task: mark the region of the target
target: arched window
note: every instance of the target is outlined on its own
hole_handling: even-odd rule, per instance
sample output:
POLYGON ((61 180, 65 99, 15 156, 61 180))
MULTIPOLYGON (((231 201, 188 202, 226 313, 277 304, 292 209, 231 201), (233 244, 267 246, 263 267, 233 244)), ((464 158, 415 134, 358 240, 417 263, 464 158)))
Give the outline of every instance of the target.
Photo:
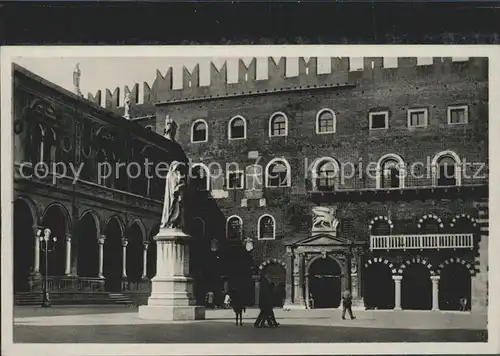
POLYGON ((318 112, 316 119, 316 134, 322 134, 335 133, 336 129, 336 118, 335 114, 332 110, 328 109, 323 109, 318 112))
POLYGON ((43 162, 44 158, 44 141, 45 131, 44 127, 40 124, 34 124, 32 129, 31 136, 31 153, 32 163, 35 164, 39 162, 43 162))
POLYGON ((269 136, 272 137, 283 136, 287 136, 288 134, 288 121, 286 115, 283 113, 279 112, 272 115, 269 122, 269 136))
POLYGON ((236 116, 229 121, 228 130, 228 136, 229 140, 244 139, 246 139, 246 121, 243 117, 239 116, 236 116))
POLYGON ((273 217, 271 215, 265 214, 260 217, 258 221, 258 239, 261 240, 266 240, 275 239, 275 221, 273 217))
POLYGON ((440 153, 435 156, 432 163, 433 171, 433 181, 434 185, 441 186, 450 186, 461 185, 461 173, 460 168, 461 162, 459 156, 455 152, 451 151, 445 151, 440 153))
POLYGON ((208 138, 208 126, 205 120, 201 119, 197 119, 193 124, 191 128, 191 142, 195 143, 198 142, 207 142, 208 138))
POLYGON ((379 159, 377 166, 377 189, 392 188, 404 188, 404 162, 402 158, 398 155, 394 154, 386 154, 379 159))
POLYGON ((199 163, 195 164, 191 167, 190 174, 191 183, 195 186, 196 189, 202 191, 206 191, 210 190, 210 176, 208 167, 203 164, 199 163))
POLYGON ((339 176, 339 167, 338 162, 334 159, 329 157, 325 157, 317 160, 313 166, 312 170, 313 176, 313 187, 320 191, 331 190, 335 189, 339 176))
POLYGON ((291 171, 289 163, 284 159, 276 158, 269 162, 266 168, 266 187, 270 187, 274 188, 281 187, 289 187, 291 184, 291 171))
POLYGON ((243 235, 243 224, 242 220, 239 216, 233 215, 227 219, 226 234, 226 238, 230 240, 241 240, 243 235))
POLYGON ((44 149, 43 158, 45 163, 49 165, 49 171, 52 167, 52 163, 55 163, 57 159, 56 157, 57 149, 57 139, 56 134, 54 130, 48 127, 45 132, 43 139, 43 151, 44 149))

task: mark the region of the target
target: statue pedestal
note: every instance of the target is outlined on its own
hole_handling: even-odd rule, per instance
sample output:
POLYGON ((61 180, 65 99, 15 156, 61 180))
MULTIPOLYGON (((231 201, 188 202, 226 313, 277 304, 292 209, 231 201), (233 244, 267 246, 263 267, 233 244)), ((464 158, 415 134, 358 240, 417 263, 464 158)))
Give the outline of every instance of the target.
POLYGON ((205 308, 202 306, 196 306, 193 294, 193 280, 189 276, 189 245, 191 237, 180 230, 170 229, 161 229, 155 238, 157 245, 157 274, 152 280, 152 293, 148 300, 148 304, 139 307, 139 317, 145 319, 170 321, 179 320, 201 320, 205 319, 205 308))

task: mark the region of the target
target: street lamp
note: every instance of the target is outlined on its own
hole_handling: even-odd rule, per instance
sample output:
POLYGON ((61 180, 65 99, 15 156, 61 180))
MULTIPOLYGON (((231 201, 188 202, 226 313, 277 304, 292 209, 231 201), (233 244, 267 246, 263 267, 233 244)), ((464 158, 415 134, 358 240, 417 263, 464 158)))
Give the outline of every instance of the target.
POLYGON ((39 237, 41 248, 45 255, 45 270, 43 288, 43 292, 42 307, 50 307, 51 305, 49 298, 48 283, 48 252, 54 251, 56 246, 57 237, 50 238, 51 233, 50 229, 47 228, 43 230, 43 236, 41 236, 41 230, 39 230, 37 234, 39 237), (52 239, 53 245, 51 249, 49 247, 49 243, 52 239))

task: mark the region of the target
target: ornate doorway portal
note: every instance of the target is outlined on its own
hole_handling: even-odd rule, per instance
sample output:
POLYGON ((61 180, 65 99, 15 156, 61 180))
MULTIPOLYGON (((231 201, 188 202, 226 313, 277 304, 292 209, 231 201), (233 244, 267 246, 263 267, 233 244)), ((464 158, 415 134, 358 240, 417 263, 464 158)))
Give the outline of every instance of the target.
POLYGON ((336 308, 340 306, 341 296, 341 267, 333 258, 327 257, 320 257, 311 263, 308 274, 309 278, 309 290, 312 300, 311 306, 314 308, 336 308))

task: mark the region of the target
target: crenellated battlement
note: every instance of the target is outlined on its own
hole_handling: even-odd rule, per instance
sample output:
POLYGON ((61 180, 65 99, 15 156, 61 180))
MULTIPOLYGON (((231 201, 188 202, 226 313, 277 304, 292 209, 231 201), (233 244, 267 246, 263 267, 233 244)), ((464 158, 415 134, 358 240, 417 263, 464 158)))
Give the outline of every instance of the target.
MULTIPOLYGON (((248 65, 240 58, 238 62, 237 82, 231 84, 228 80, 228 66, 226 61, 219 69, 212 61, 209 67, 209 74, 210 84, 205 86, 200 84, 200 64, 195 65, 191 70, 183 65, 182 72, 182 88, 174 88, 174 71, 172 67, 168 68, 165 74, 157 70, 156 77, 152 83, 143 82, 142 101, 139 97, 139 84, 124 87, 122 92, 121 88, 105 89, 104 106, 109 109, 116 109, 123 106, 125 96, 129 94, 132 105, 139 104, 150 104, 197 100, 293 90, 348 86, 356 85, 360 86, 375 83, 379 84, 396 80, 413 80, 439 78, 449 75, 458 74, 462 77, 472 79, 486 78, 487 74, 488 62, 483 58, 471 58, 455 61, 450 57, 443 58, 439 57, 432 58, 431 62, 424 64, 419 64, 418 58, 414 57, 397 58, 397 64, 390 67, 384 66, 384 57, 366 57, 362 59, 362 67, 358 70, 352 70, 349 57, 338 57, 330 58, 331 69, 329 73, 319 73, 318 58, 312 57, 307 60, 302 57, 298 58, 298 72, 296 76, 287 76, 287 57, 282 57, 276 60, 270 56, 267 60, 267 79, 257 79, 258 68, 257 59, 253 58, 248 65)), ((101 105, 101 90, 94 95, 89 92, 88 99, 101 105)))

